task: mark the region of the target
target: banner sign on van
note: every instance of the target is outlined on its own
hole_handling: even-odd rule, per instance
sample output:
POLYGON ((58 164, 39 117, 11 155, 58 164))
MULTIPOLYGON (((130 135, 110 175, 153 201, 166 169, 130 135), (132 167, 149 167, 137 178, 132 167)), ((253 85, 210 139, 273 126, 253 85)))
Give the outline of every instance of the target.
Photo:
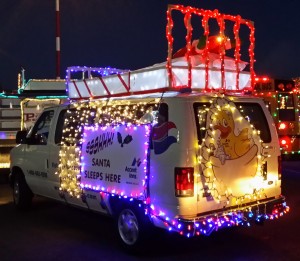
POLYGON ((144 196, 144 189, 149 143, 150 125, 128 126, 123 125, 115 127, 85 127, 83 135, 84 139, 81 150, 81 185, 82 187, 98 191, 103 191, 130 196, 135 197, 139 197, 144 196))

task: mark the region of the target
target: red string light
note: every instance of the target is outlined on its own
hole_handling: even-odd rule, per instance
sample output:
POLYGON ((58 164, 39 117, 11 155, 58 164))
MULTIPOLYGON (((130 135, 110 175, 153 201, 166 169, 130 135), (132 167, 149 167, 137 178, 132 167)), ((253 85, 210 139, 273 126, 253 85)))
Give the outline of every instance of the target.
POLYGON ((208 54, 209 38, 208 39, 209 33, 209 28, 208 24, 209 16, 207 13, 207 11, 206 10, 202 19, 202 25, 204 29, 204 35, 206 38, 206 42, 205 47, 203 53, 203 57, 205 61, 205 91, 208 91, 209 87, 208 85, 209 81, 209 76, 208 72, 209 68, 209 58, 208 54))
MULTIPOLYGON (((254 68, 254 44, 255 40, 254 33, 255 32, 254 25, 252 21, 241 18, 241 16, 237 16, 222 14, 217 10, 213 11, 190 7, 191 6, 186 7, 181 5, 169 5, 167 12, 167 21, 166 34, 168 45, 167 69, 169 81, 169 87, 173 88, 174 84, 173 79, 172 64, 173 44, 174 40, 172 33, 174 22, 172 18, 172 11, 179 11, 185 15, 184 19, 187 32, 186 37, 186 55, 188 63, 188 87, 191 88, 192 78, 190 55, 192 35, 193 28, 191 22, 192 15, 196 15, 202 17, 202 26, 204 30, 204 35, 206 39, 206 45, 202 53, 205 63, 205 91, 209 91, 209 51, 208 47, 209 43, 209 25, 208 23, 209 19, 216 19, 219 27, 220 36, 224 38, 225 24, 226 21, 230 21, 234 22, 233 30, 236 44, 234 53, 236 69, 236 88, 239 89, 239 80, 240 68, 239 68, 241 53, 240 55, 241 45, 239 36, 240 26, 244 25, 248 27, 250 31, 249 38, 250 43, 248 48, 251 85, 253 91, 255 77, 254 68)), ((224 61, 225 57, 225 40, 221 44, 220 58, 221 62, 221 88, 226 88, 225 77, 225 65, 224 61)))
POLYGON ((234 31, 235 39, 236 42, 235 47, 234 58, 235 56, 236 71, 237 75, 236 76, 236 81, 237 91, 239 88, 239 78, 240 70, 239 65, 241 60, 240 59, 241 54, 240 53, 240 38, 239 38, 240 22, 241 18, 238 14, 237 19, 233 27, 234 31))
POLYGON ((185 16, 184 20, 187 32, 186 39, 186 43, 187 51, 186 56, 187 54, 188 68, 188 87, 191 88, 191 81, 192 75, 191 70, 192 68, 190 55, 191 51, 191 46, 192 32, 193 28, 191 25, 191 12, 187 12, 185 15, 185 16))

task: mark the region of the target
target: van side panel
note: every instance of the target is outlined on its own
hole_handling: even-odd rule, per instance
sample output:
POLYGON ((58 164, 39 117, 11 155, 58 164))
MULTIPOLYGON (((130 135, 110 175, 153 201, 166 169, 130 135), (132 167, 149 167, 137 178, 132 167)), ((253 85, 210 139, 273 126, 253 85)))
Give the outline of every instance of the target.
POLYGON ((187 216, 197 215, 197 195, 195 190, 192 196, 182 197, 175 197, 175 168, 195 168, 196 155, 195 146, 196 131, 195 129, 191 105, 192 104, 185 99, 179 99, 173 98, 171 102, 167 99, 164 101, 168 103, 169 111, 169 121, 172 125, 172 128, 166 130, 165 137, 170 139, 174 138, 177 140, 168 147, 161 153, 156 153, 155 150, 151 150, 150 161, 150 193, 151 203, 154 209, 154 213, 157 215, 161 214, 166 217, 187 216))

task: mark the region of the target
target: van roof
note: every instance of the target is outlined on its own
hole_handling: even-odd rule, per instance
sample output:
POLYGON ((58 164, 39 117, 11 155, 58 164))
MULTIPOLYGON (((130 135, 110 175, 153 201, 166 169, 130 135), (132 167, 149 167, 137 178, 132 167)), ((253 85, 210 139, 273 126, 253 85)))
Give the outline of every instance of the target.
POLYGON ((235 99, 247 101, 246 100, 252 101, 257 100, 263 100, 256 96, 247 95, 241 92, 237 93, 232 92, 223 94, 215 92, 210 92, 206 93, 194 91, 192 92, 180 92, 168 91, 170 92, 156 93, 133 95, 127 96, 113 97, 109 99, 107 98, 92 99, 88 99, 77 101, 70 101, 70 104, 78 103, 84 103, 96 101, 133 101, 131 102, 137 101, 153 99, 159 102, 159 100, 163 100, 167 102, 174 99, 188 99, 197 101, 201 100, 209 100, 213 98, 222 97, 226 97, 230 99, 237 100, 235 99))

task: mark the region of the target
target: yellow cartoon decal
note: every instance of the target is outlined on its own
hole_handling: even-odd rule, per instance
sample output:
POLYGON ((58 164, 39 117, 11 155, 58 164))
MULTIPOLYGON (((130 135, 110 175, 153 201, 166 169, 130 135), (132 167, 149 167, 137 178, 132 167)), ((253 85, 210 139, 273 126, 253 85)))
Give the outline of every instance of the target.
POLYGON ((235 124, 232 113, 230 109, 221 109, 217 114, 213 116, 213 127, 215 130, 219 130, 220 134, 219 147, 224 149, 224 152, 228 159, 235 159, 243 155, 249 151, 250 147, 251 141, 248 134, 249 132, 249 128, 244 128, 236 134, 234 132, 235 128, 235 124))
POLYGON ((201 145, 201 166, 203 173, 205 186, 212 197, 218 200, 223 200, 231 198, 247 197, 261 191, 261 187, 254 181, 258 177, 262 180, 261 169, 262 162, 261 151, 261 145, 259 133, 250 123, 250 119, 246 119, 241 113, 234 103, 227 99, 223 98, 216 98, 207 112, 206 123, 206 135, 201 145))

